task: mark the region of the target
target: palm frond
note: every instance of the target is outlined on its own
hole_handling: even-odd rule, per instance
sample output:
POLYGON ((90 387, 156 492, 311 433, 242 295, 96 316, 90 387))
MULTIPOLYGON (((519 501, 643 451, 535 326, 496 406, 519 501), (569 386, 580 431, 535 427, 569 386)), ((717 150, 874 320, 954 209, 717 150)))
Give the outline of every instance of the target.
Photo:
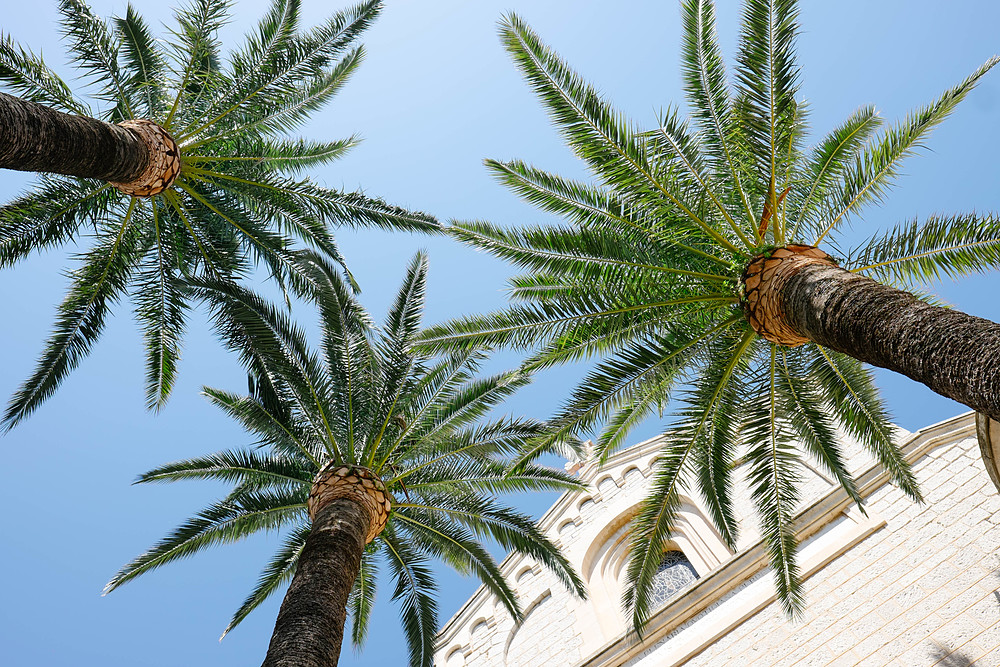
POLYGON ((863 508, 864 502, 857 489, 856 483, 846 466, 836 430, 836 417, 827 408, 823 394, 806 367, 807 355, 795 349, 789 350, 782 349, 778 360, 773 369, 774 376, 775 398, 779 405, 779 414, 794 415, 785 425, 790 427, 807 451, 811 452, 829 473, 833 476, 856 505, 863 508))
POLYGON ((45 347, 33 373, 12 396, 2 421, 3 427, 9 430, 32 412, 57 389, 62 380, 76 367, 89 352, 102 330, 110 308, 123 293, 136 259, 141 252, 140 243, 141 237, 136 219, 135 198, 118 228, 101 234, 98 245, 83 257, 83 265, 72 273, 73 284, 68 295, 60 306, 54 330, 46 342, 45 347))
POLYGON ((848 259, 847 267, 856 272, 862 273, 884 282, 900 281, 906 283, 913 281, 927 283, 948 278, 954 279, 976 273, 983 273, 1000 267, 1000 219, 993 215, 966 214, 953 216, 933 216, 922 222, 915 220, 897 226, 884 234, 872 239, 848 259))
POLYGON ((190 556, 206 547, 238 541, 253 533, 275 529, 304 515, 307 490, 247 493, 238 498, 231 498, 210 506, 182 524, 164 539, 126 565, 109 581, 104 590, 105 594, 126 583, 138 576, 173 561, 190 556))
MULTIPOLYGON (((791 198, 797 211, 790 217, 794 222, 789 236, 794 239, 798 238, 798 229, 805 224, 806 234, 818 224, 822 224, 824 210, 819 205, 826 200, 831 187, 857 157, 873 133, 883 124, 874 106, 866 106, 856 111, 822 140, 812 151, 801 168, 801 173, 795 178, 799 183, 791 198)), ((815 229, 814 233, 819 233, 819 229, 815 229)))
POLYGON ((975 86, 982 77, 1000 61, 999 57, 993 57, 961 83, 945 92, 937 101, 910 114, 901 122, 888 129, 855 160, 854 164, 844 171, 839 189, 831 193, 829 207, 829 222, 811 245, 817 245, 850 214, 856 212, 867 203, 880 200, 898 174, 900 162, 918 148, 922 139, 951 113, 957 105, 975 86))
MULTIPOLYGON (((0 268, 11 266, 33 252, 40 251, 62 243, 74 236, 81 225, 92 219, 122 217, 117 215, 122 197, 110 185, 93 182, 84 184, 66 178, 43 176, 40 185, 35 191, 21 196, 0 208, 0 268)), ((127 207, 121 206, 121 214, 125 213, 127 207)))
POLYGON ((138 477, 135 483, 168 482, 190 479, 200 479, 215 480, 244 485, 250 484, 259 489, 269 486, 308 489, 315 471, 313 467, 305 465, 303 461, 275 454, 262 454, 252 450, 229 450, 206 456, 183 460, 153 468, 138 477))
POLYGON ((741 27, 740 46, 737 58, 736 77, 739 83, 740 98, 737 104, 737 113, 749 147, 748 154, 754 160, 759 182, 765 183, 770 179, 780 182, 786 180, 790 165, 788 147, 796 144, 801 138, 801 117, 798 103, 795 98, 798 88, 799 71, 794 59, 794 48, 798 30, 798 13, 796 0, 746 0, 741 27))
POLYGON ((0 80, 21 97, 30 101, 50 106, 64 112, 90 116, 91 112, 87 105, 75 97, 67 84, 58 74, 46 65, 41 56, 15 43, 10 35, 0 33, 0 80))
POLYGON ((546 105, 567 141, 584 161, 607 183, 620 190, 626 189, 646 205, 681 214, 673 217, 688 227, 706 234, 731 251, 738 249, 695 212, 695 205, 657 180, 640 141, 636 140, 637 130, 564 64, 555 53, 543 45, 535 33, 515 15, 510 14, 501 23, 501 40, 541 99, 546 105))
MULTIPOLYGON (((303 428, 299 423, 292 423, 289 406, 292 401, 288 400, 283 392, 281 396, 275 396, 276 405, 268 405, 254 397, 248 397, 212 388, 206 387, 201 391, 210 401, 240 423, 248 432, 258 435, 261 441, 267 443, 279 451, 286 453, 300 453, 312 462, 317 469, 321 467, 319 460, 325 451, 322 438, 309 437, 309 432, 316 427, 306 419, 307 428, 303 428)), ((266 384, 257 377, 257 386, 266 384)))
POLYGON ((174 122, 176 114, 180 113, 180 117, 192 119, 200 117, 205 108, 205 99, 207 92, 219 78, 221 67, 219 51, 221 47, 217 37, 219 30, 229 19, 230 0, 191 0, 190 4, 175 11, 177 29, 172 32, 175 41, 169 42, 173 58, 181 67, 176 95, 162 127, 176 133, 174 122))
POLYGON ((138 277, 139 287, 134 296, 136 319, 142 323, 147 360, 146 365, 146 404, 148 409, 158 409, 164 406, 172 390, 177 372, 177 365, 181 355, 181 340, 185 329, 188 306, 184 298, 184 292, 169 266, 170 260, 163 256, 170 250, 164 247, 161 239, 157 239, 156 247, 149 252, 155 253, 157 262, 154 268, 141 271, 138 277))
MULTIPOLYGON (((742 141, 736 138, 742 131, 734 114, 733 103, 716 30, 714 6, 710 0, 686 0, 681 7, 684 28, 682 34, 682 61, 685 89, 701 131, 704 150, 712 161, 714 174, 724 175, 729 179, 748 222, 756 218, 743 182, 746 178, 743 165, 747 158, 741 151, 742 141)), ((683 133, 673 114, 667 114, 660 124, 661 130, 679 156, 687 154, 681 148, 685 142, 672 137, 683 137, 683 133)), ((714 192, 721 184, 707 184, 704 177, 699 175, 698 179, 724 216, 731 216, 714 192)), ((694 176, 699 170, 695 166, 695 152, 683 161, 694 176)))
POLYGON ((437 588, 433 575, 427 564, 427 559, 419 554, 406 540, 399 538, 391 528, 387 528, 385 539, 389 567, 396 580, 392 599, 400 602, 404 633, 406 637, 410 667, 431 667, 433 659, 434 639, 436 635, 438 605, 435 596, 437 588))
POLYGON ((265 44, 247 44, 252 50, 255 46, 263 52, 248 55, 240 52, 234 59, 234 82, 224 96, 210 104, 201 122, 180 132, 180 141, 195 136, 223 121, 234 129, 269 128, 287 130, 302 122, 306 113, 335 93, 360 61, 362 51, 356 48, 331 69, 328 64, 368 27, 380 11, 380 0, 369 0, 350 9, 338 12, 321 25, 304 34, 293 33, 296 12, 298 3, 277 6, 265 17, 261 31, 265 44), (251 119, 244 109, 251 102, 251 106, 282 110, 281 116, 270 113, 270 121, 261 122, 259 118, 251 119))
POLYGON ((625 350, 602 362, 587 374, 552 421, 558 433, 564 433, 588 431, 600 422, 611 418, 601 435, 599 450, 609 454, 619 447, 637 422, 655 406, 664 405, 679 372, 702 355, 704 346, 723 334, 738 321, 735 317, 730 317, 705 330, 692 331, 690 327, 679 323, 666 326, 659 324, 657 332, 646 337, 634 337, 625 350))
POLYGON ((762 537, 769 553, 779 601, 788 616, 795 616, 802 612, 804 600, 796 557, 797 543, 793 522, 799 496, 797 488, 800 480, 796 468, 797 456, 790 429, 782 418, 776 384, 777 374, 776 349, 771 347, 770 358, 766 363, 766 379, 759 388, 761 393, 750 398, 744 430, 744 436, 751 446, 746 456, 751 495, 757 507, 762 537))
POLYGON ((581 281, 623 281, 653 280, 676 276, 716 283, 735 283, 735 277, 718 273, 708 273, 665 264, 659 248, 631 242, 618 233, 597 229, 582 229, 551 227, 525 227, 514 230, 506 230, 485 222, 452 223, 449 231, 460 240, 489 252, 524 268, 581 281))
POLYGON ((456 522, 447 520, 441 516, 441 512, 432 512, 401 502, 396 511, 397 529, 413 547, 445 562, 461 574, 475 574, 516 619, 521 617, 516 595, 504 578, 496 562, 472 532, 462 527, 456 522))
POLYGON ((337 456, 330 424, 324 399, 329 396, 317 356, 308 350, 304 332, 290 321, 286 315, 254 293, 237 285, 223 281, 193 280, 189 282, 191 291, 209 304, 217 333, 227 346, 238 353, 244 366, 256 377, 267 378, 272 386, 288 389, 287 398, 310 420, 315 438, 325 441, 331 454, 337 456))
POLYGON ((371 613, 375 603, 378 568, 378 561, 376 557, 376 548, 368 547, 363 554, 358 575, 351 592, 348 602, 348 608, 351 619, 351 637, 353 645, 357 648, 362 648, 367 638, 371 613))
POLYGON ((74 60, 88 75, 92 82, 103 85, 97 97, 115 105, 107 117, 114 122, 137 117, 133 110, 135 89, 127 85, 118 63, 120 41, 107 24, 94 15, 89 6, 82 0, 59 0, 62 31, 69 41, 74 60))
POLYGON ((889 474, 896 485, 914 500, 921 501, 921 495, 910 465, 906 460, 893 438, 894 429, 874 382, 873 373, 860 362, 845 355, 814 346, 815 352, 810 364, 810 374, 818 379, 829 409, 833 410, 848 432, 860 441, 889 474))
POLYGON ((114 24, 121 39, 122 75, 127 77, 124 84, 133 94, 136 104, 135 113, 142 118, 160 118, 164 109, 166 92, 163 87, 167 66, 165 57, 145 22, 130 3, 127 6, 125 18, 114 18, 114 24))
MULTIPOLYGON (((703 380, 684 400, 686 405, 676 416, 676 426, 666 435, 661 455, 657 462, 652 487, 633 522, 627 573, 628 586, 623 593, 623 602, 631 613, 634 628, 640 632, 650 615, 652 582, 676 517, 680 502, 680 494, 700 449, 705 447, 704 439, 712 434, 713 419, 726 404, 731 402, 732 379, 740 367, 747 364, 747 354, 756 337, 749 329, 738 338, 731 336, 724 344, 726 352, 711 358, 703 380)), ((735 528, 729 504, 723 495, 715 495, 713 518, 728 542, 735 542, 735 528)), ((727 462, 732 460, 731 449, 734 443, 722 441, 720 449, 710 457, 717 461, 715 475, 724 475, 727 462)))
POLYGON ((352 136, 346 139, 321 142, 299 139, 295 140, 285 139, 262 138, 250 135, 237 137, 229 142, 232 146, 231 154, 215 155, 208 153, 186 157, 185 161, 190 164, 203 165, 210 163, 251 163, 255 166, 263 166, 284 173, 296 174, 309 167, 319 166, 338 159, 359 143, 358 136, 352 136))

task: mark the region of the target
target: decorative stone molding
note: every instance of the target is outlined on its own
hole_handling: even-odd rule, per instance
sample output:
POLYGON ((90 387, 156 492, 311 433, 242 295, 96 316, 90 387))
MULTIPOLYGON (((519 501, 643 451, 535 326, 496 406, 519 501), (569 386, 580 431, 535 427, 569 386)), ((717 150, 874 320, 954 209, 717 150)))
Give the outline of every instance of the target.
POLYGON ((139 197, 148 197, 161 193, 172 185, 181 170, 180 150, 177 144, 167 131, 155 122, 145 119, 136 119, 120 122, 119 126, 129 130, 138 137, 148 148, 150 158, 145 170, 129 183, 110 183, 118 190, 126 194, 139 197))
POLYGON ((1000 424, 984 415, 977 412, 976 417, 976 429, 980 450, 984 465, 991 480, 1000 493, 1000 424))
POLYGON ((758 335, 775 344, 794 347, 810 341, 786 324, 782 304, 782 289, 784 284, 804 266, 815 263, 834 264, 833 258, 817 247, 795 244, 773 249, 770 254, 763 254, 754 258, 746 268, 741 279, 744 292, 742 302, 745 314, 751 326, 758 335))
POLYGON ((325 466, 315 478, 307 503, 310 520, 314 520, 319 511, 335 499, 346 498, 354 501, 364 508, 370 515, 371 521, 366 543, 370 543, 386 526, 391 508, 391 497, 382 481, 372 471, 365 467, 336 465, 332 462, 325 466))

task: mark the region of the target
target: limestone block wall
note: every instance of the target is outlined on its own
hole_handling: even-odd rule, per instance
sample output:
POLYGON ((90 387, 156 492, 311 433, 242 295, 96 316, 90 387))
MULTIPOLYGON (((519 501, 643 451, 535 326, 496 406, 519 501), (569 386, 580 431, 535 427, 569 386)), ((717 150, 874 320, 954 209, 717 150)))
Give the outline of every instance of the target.
MULTIPOLYGON (((959 666, 1000 667, 1000 498, 985 473, 973 432, 965 427, 958 441, 943 441, 916 460, 914 467, 927 503, 918 506, 887 483, 868 496, 868 513, 880 516, 886 524, 806 580, 808 607, 799 621, 788 621, 775 601, 683 664, 691 666, 737 664, 748 667, 806 666, 844 666, 955 667, 959 666)), ((643 667, 668 664, 677 637, 667 638, 648 648, 632 664, 643 667)), ((697 624, 687 631, 698 632, 697 624)))
MULTIPOLYGON (((984 470, 975 437, 969 436, 956 443, 945 443, 921 457, 913 466, 927 502, 917 506, 893 486, 884 485, 869 497, 869 512, 881 515, 887 524, 837 559, 807 581, 808 605, 802 620, 788 622, 775 602, 688 662, 689 666, 739 664, 749 667, 787 665, 815 666, 832 665, 896 665, 903 667, 974 665, 981 667, 1000 667, 1000 499, 984 470)), ((658 664, 655 650, 643 664, 658 664)))

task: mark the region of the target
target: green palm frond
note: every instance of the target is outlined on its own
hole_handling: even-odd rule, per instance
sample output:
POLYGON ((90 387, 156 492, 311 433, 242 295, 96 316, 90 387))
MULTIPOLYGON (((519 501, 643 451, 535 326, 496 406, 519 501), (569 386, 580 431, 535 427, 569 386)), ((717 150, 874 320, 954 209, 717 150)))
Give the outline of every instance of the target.
MULTIPOLYGON (((308 169, 330 163, 358 143, 355 136, 337 140, 311 140, 288 136, 341 89, 362 61, 363 51, 356 42, 382 10, 379 0, 370 0, 336 13, 314 29, 299 28, 299 0, 273 0, 269 11, 227 59, 217 35, 230 18, 231 3, 226 0, 194 0, 177 10, 169 40, 159 41, 132 4, 122 16, 105 22, 82 0, 59 0, 61 26, 69 52, 101 120, 113 123, 144 118, 160 124, 179 142, 182 170, 170 189, 146 199, 130 198, 107 184, 66 176, 43 175, 37 189, 0 208, 0 266, 10 265, 41 249, 83 240, 84 223, 100 230, 111 224, 135 234, 140 244, 115 255, 120 271, 108 275, 121 282, 115 296, 130 293, 146 344, 146 403, 152 410, 164 406, 175 380, 187 311, 194 293, 180 288, 184 280, 241 281, 264 267, 284 292, 304 296, 311 290, 308 271, 297 258, 300 244, 323 254, 348 272, 330 229, 340 226, 434 233, 441 230, 435 219, 360 193, 326 188, 301 175, 308 169)), ((31 100, 80 115, 90 110, 39 57, 0 34, 0 83, 31 100)), ((84 336, 62 343, 52 340, 39 361, 39 370, 18 389, 2 420, 11 429, 51 393, 98 339, 101 325, 95 318, 84 336)), ((97 280, 87 258, 102 252, 98 246, 84 258, 63 310, 80 301, 80 290, 103 294, 107 287, 80 283, 97 280)), ((62 313, 56 329, 73 328, 62 313)), ((92 303, 99 311, 106 295, 92 303)))
MULTIPOLYGON (((842 125, 836 128, 815 147, 799 168, 800 173, 794 178, 798 183, 791 196, 791 208, 798 211, 792 217, 794 221, 790 234, 796 238, 801 224, 809 224, 812 233, 818 234, 820 230, 814 228, 822 223, 826 210, 819 205, 828 199, 830 190, 858 156, 873 133, 883 124, 874 106, 866 106, 853 113, 842 125)), ((811 233, 803 230, 804 234, 811 233)))
POLYGON ((827 404, 823 393, 804 365, 808 362, 808 354, 794 350, 781 350, 773 374, 775 397, 779 414, 797 416, 788 423, 782 423, 794 431, 796 437, 836 480, 858 506, 862 508, 863 500, 859 494, 854 480, 847 468, 838 438, 829 418, 830 408, 827 404))
POLYGON ((31 376, 12 397, 3 424, 8 430, 16 423, 16 419, 31 413, 55 391, 61 381, 86 355, 100 334, 111 306, 123 295, 136 260, 142 253, 137 207, 134 200, 117 229, 102 230, 97 245, 84 256, 82 266, 72 274, 73 286, 60 307, 54 330, 46 342, 45 349, 31 376))
POLYGON ((178 559, 185 558, 209 546, 235 542, 259 531, 274 530, 285 524, 298 520, 304 515, 308 488, 291 491, 242 493, 238 498, 230 498, 210 506, 184 523, 146 552, 123 567, 105 587, 105 594, 140 575, 178 559))
POLYGON ((435 643, 438 605, 434 595, 438 589, 428 565, 428 559, 406 541, 399 538, 388 526, 385 541, 388 564, 396 582, 392 599, 400 604, 403 629, 407 640, 410 667, 431 667, 435 643))
MULTIPOLYGON (((146 379, 146 403, 148 408, 155 409, 162 407, 170 395, 176 377, 177 365, 181 355, 181 341, 185 327, 188 308, 178 276, 165 269, 155 271, 143 270, 138 278, 139 288, 134 296, 136 318, 143 324, 143 337, 147 352, 146 379)), ((158 238, 157 243, 149 252, 156 254, 157 267, 163 267, 169 262, 167 255, 171 249, 158 238)))
POLYGON ((737 247, 697 213, 695 203, 670 189, 657 179, 637 136, 638 131, 575 74, 515 15, 510 15, 501 26, 501 39, 550 112, 568 142, 604 182, 628 187, 636 198, 640 198, 652 207, 652 212, 681 212, 682 216, 671 216, 677 225, 702 231, 733 252, 737 247))
MULTIPOLYGON (((739 143, 733 140, 733 135, 742 132, 736 114, 715 27, 714 5, 706 0, 689 0, 682 3, 683 37, 682 62, 686 92, 703 137, 703 147, 713 165, 712 172, 728 176, 721 183, 731 182, 731 186, 738 194, 738 202, 748 219, 754 217, 748 194, 743 183, 747 176, 742 165, 748 156, 743 155, 739 143)), ((667 139, 678 156, 690 156, 683 161, 693 173, 700 173, 693 166, 701 159, 693 145, 683 150, 684 144, 690 144, 674 113, 669 113, 660 121, 661 137, 667 139)), ((723 215, 730 215, 715 192, 721 184, 705 185, 705 175, 698 174, 699 179, 723 215)))
POLYGON ((373 549, 368 547, 362 557, 359 573, 351 592, 348 603, 348 608, 351 618, 351 637, 353 645, 359 647, 364 645, 367 639, 371 614, 375 604, 378 570, 379 563, 375 553, 378 548, 373 549))
POLYGON ((0 33, 0 81, 24 99, 49 106, 61 111, 83 115, 90 115, 90 108, 75 98, 68 84, 51 69, 45 63, 41 56, 15 43, 10 35, 0 33))
POLYGON ((867 148, 844 173, 840 187, 830 194, 828 223, 811 244, 818 245, 847 216, 866 204, 879 201, 897 175, 902 160, 911 155, 920 145, 921 140, 935 127, 947 117, 983 76, 999 62, 1000 58, 994 57, 958 85, 948 90, 937 101, 910 114, 902 121, 887 130, 867 148))
POLYGON ((229 19, 230 0, 193 0, 190 4, 181 7, 175 11, 176 29, 170 30, 174 39, 168 42, 173 58, 172 68, 178 80, 174 100, 163 124, 168 130, 172 128, 176 113, 183 108, 187 116, 191 110, 204 110, 207 91, 218 79, 221 70, 220 61, 221 45, 217 37, 219 31, 229 19))
POLYGON ((125 18, 115 18, 114 23, 121 40, 122 69, 127 77, 125 84, 128 89, 135 91, 136 113, 139 117, 153 118, 162 116, 166 99, 166 92, 162 87, 161 83, 165 78, 167 70, 167 61, 158 44, 145 22, 132 5, 128 4, 125 18))
POLYGON ((1000 268, 1000 219, 993 215, 967 214, 947 217, 935 215, 922 222, 914 221, 900 225, 880 236, 872 239, 848 260, 847 265, 852 270, 886 282, 899 281, 905 283, 928 283, 946 278, 956 278, 976 273, 982 273, 1000 268))
POLYGON ((521 616, 515 593, 504 579, 495 561, 472 532, 455 521, 448 521, 439 507, 432 512, 425 512, 422 507, 415 507, 408 503, 400 503, 394 520, 401 535, 405 535, 406 542, 419 551, 441 560, 463 575, 473 574, 485 584, 516 620, 521 616))
POLYGON ((106 103, 114 105, 108 118, 113 122, 140 117, 134 114, 135 88, 127 86, 119 64, 120 41, 108 24, 95 15, 83 0, 60 0, 61 30, 68 40, 74 63, 80 67, 92 82, 102 84, 96 97, 106 103))
POLYGON ((21 196, 0 209, 0 267, 10 266, 33 253, 65 242, 76 234, 81 226, 95 219, 106 217, 112 219, 122 217, 127 209, 115 195, 110 185, 99 183, 70 183, 64 180, 43 176, 38 188, 32 192, 21 196))
POLYGON ((799 475, 796 468, 797 452, 790 428, 785 424, 777 394, 777 351, 773 346, 765 363, 769 383, 761 388, 763 393, 752 397, 744 427, 744 436, 751 445, 746 457, 748 461, 748 479, 761 523, 761 534, 769 553, 779 600, 789 616, 800 614, 804 603, 797 562, 797 542, 793 522, 798 496, 799 475))
POLYGON ((921 495, 909 464, 904 458, 893 437, 894 428, 875 385, 872 371, 860 362, 843 354, 815 346, 811 351, 810 375, 816 378, 830 408, 835 411, 846 430, 867 448, 872 455, 890 474, 894 482, 914 500, 921 500, 921 495))
MULTIPOLYGON (((799 73, 794 58, 794 45, 798 32, 796 0, 747 0, 744 8, 736 70, 739 92, 737 112, 744 134, 746 155, 754 162, 759 184, 767 184, 769 178, 775 184, 786 180, 802 137, 804 114, 801 102, 797 100, 799 73)), ((776 197, 773 186, 767 196, 776 197)), ((776 202, 773 198, 770 205, 775 206, 776 202)))
POLYGON ((306 488, 311 484, 313 473, 301 460, 286 455, 266 454, 251 450, 234 450, 220 452, 212 455, 180 461, 151 469, 137 478, 136 483, 161 482, 171 482, 187 479, 210 479, 244 485, 249 482, 256 486, 283 486, 306 488))
POLYGON ((716 439, 716 430, 732 427, 734 404, 740 393, 739 372, 748 366, 750 349, 756 340, 749 328, 742 332, 734 332, 715 344, 718 350, 709 360, 700 381, 683 400, 684 407, 678 410, 675 428, 665 435, 663 452, 657 462, 652 488, 633 523, 627 572, 629 585, 623 595, 623 602, 631 612, 634 626, 639 631, 649 618, 651 585, 679 508, 681 491, 700 457, 710 466, 710 471, 698 471, 703 495, 708 500, 715 522, 727 543, 736 544, 736 528, 725 477, 734 457, 733 450, 736 442, 722 434, 716 439))

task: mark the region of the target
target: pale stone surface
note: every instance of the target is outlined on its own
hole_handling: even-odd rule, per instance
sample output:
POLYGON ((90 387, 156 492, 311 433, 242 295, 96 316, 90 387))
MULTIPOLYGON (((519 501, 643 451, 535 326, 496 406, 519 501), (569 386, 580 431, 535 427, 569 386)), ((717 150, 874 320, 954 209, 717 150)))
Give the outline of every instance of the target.
MULTIPOLYGON (((481 589, 443 629, 435 664, 445 667, 584 665, 645 667, 737 665, 741 667, 812 666, 1000 667, 1000 499, 983 467, 970 414, 909 434, 898 434, 927 501, 917 506, 872 469, 872 460, 845 436, 845 459, 853 462, 866 502, 867 517, 852 509, 819 466, 805 466, 800 521, 808 535, 799 554, 808 600, 806 612, 794 622, 786 619, 774 598, 771 574, 760 551, 759 533, 753 521, 745 522, 736 555, 724 548, 695 493, 687 495, 672 545, 685 553, 701 577, 654 615, 643 644, 631 636, 619 606, 627 544, 627 522, 647 489, 657 448, 655 439, 621 452, 600 471, 585 463, 580 478, 592 485, 589 493, 565 494, 540 521, 541 528, 560 544, 589 586, 590 600, 578 601, 548 572, 527 559, 509 558, 501 564, 528 614, 520 627, 481 589)), ((749 489, 741 483, 735 492, 739 507, 748 507, 749 489)))

